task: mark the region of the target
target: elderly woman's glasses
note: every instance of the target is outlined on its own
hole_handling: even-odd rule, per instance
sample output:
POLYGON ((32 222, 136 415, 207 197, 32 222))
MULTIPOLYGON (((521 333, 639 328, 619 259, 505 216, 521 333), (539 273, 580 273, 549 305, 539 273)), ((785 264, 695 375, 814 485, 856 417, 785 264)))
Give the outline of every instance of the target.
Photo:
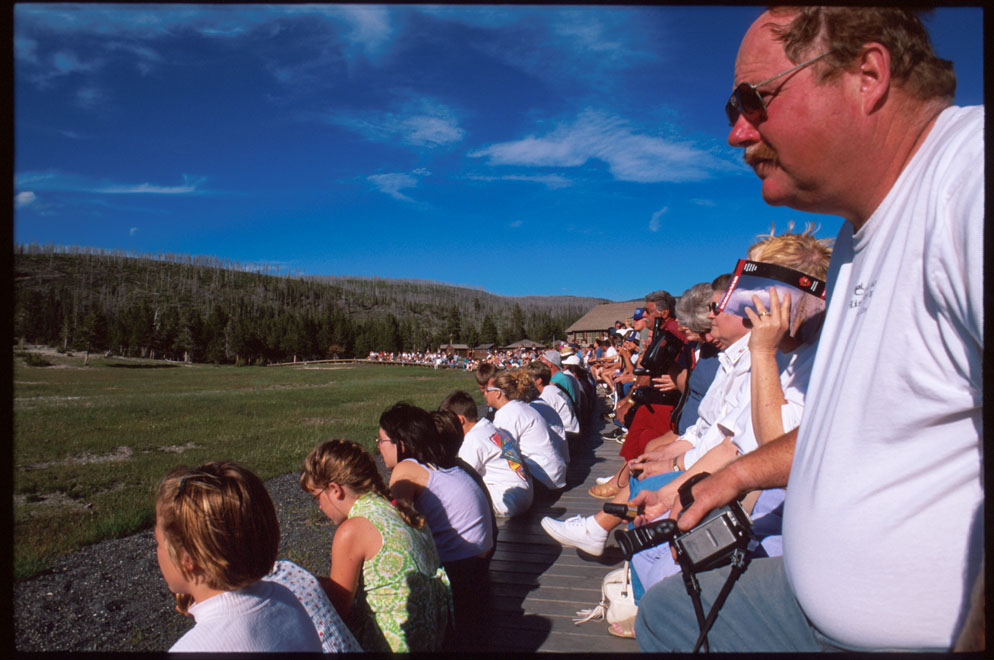
POLYGON ((803 68, 828 55, 832 51, 828 51, 759 83, 754 84, 745 82, 738 84, 726 103, 725 110, 730 126, 734 126, 740 115, 744 115, 749 122, 754 124, 766 119, 766 105, 758 88, 791 73, 803 68))

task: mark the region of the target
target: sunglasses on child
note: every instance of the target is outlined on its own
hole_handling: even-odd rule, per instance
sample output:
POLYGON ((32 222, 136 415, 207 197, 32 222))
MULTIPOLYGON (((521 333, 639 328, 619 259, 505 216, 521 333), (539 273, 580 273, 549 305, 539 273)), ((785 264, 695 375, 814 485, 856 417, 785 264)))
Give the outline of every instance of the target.
POLYGON ((807 66, 828 55, 832 51, 828 51, 822 54, 795 66, 764 81, 755 84, 743 82, 736 87, 726 103, 725 110, 730 126, 734 126, 740 115, 744 115, 749 122, 754 124, 766 119, 766 105, 758 89, 760 87, 807 66))

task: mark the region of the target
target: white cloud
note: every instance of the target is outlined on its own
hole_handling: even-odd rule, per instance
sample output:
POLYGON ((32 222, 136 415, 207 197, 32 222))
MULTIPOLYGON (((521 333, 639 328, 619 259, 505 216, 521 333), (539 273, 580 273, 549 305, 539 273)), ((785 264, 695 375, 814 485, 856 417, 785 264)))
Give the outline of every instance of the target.
POLYGON ((465 131, 460 127, 454 112, 448 106, 424 97, 405 102, 400 112, 387 112, 354 114, 350 115, 336 111, 325 116, 325 120, 358 133, 368 140, 376 142, 394 142, 398 140, 408 145, 433 148, 445 146, 459 142, 465 137, 465 131))
POLYGON ((91 109, 103 103, 106 97, 102 90, 93 86, 86 86, 77 90, 75 98, 77 105, 83 108, 91 109))
POLYGON ((660 228, 660 220, 663 215, 668 211, 668 207, 664 207, 654 213, 653 213, 649 222, 649 227, 650 231, 654 232, 658 232, 660 228))
POLYGON ((200 192, 199 187, 207 178, 183 175, 184 182, 182 185, 170 186, 154 184, 146 182, 136 184, 124 183, 108 183, 104 181, 96 181, 89 177, 55 171, 45 172, 24 172, 15 175, 15 187, 31 187, 37 190, 62 191, 107 194, 190 194, 200 192))
POLYGON ((510 227, 513 228, 518 228, 522 226, 524 221, 520 220, 515 220, 510 223, 510 227))
POLYGON ((368 175, 367 179, 373 183, 381 192, 401 201, 413 202, 414 200, 400 192, 401 190, 416 187, 418 181, 416 177, 405 173, 387 173, 389 174, 368 175))
POLYGON ((31 204, 37 200, 37 197, 35 193, 30 191, 24 191, 15 195, 15 204, 17 208, 22 208, 31 204))
POLYGON ((131 227, 129 230, 129 236, 135 236, 139 230, 139 228, 137 227, 131 227))
POLYGON ((384 45, 388 43, 393 32, 390 19, 390 13, 388 8, 383 6, 354 6, 343 5, 335 9, 351 28, 348 37, 353 45, 362 49, 368 55, 376 55, 384 45))
POLYGON ((34 64, 38 63, 38 59, 37 50, 38 44, 36 40, 20 36, 15 36, 13 42, 15 60, 34 64))
POLYGON ((66 50, 62 50, 53 54, 51 60, 51 65, 57 75, 63 75, 80 72, 90 72, 102 66, 103 61, 99 59, 86 62, 82 61, 73 51, 66 50))
POLYGON ((551 189, 558 189, 572 186, 573 182, 569 179, 563 176, 556 174, 550 174, 546 175, 518 175, 488 176, 472 175, 468 177, 473 180, 484 181, 515 181, 539 183, 551 189))
POLYGON ((591 160, 598 160, 607 164, 610 172, 617 180, 647 183, 699 181, 708 178, 713 171, 726 170, 729 166, 711 153, 692 144, 639 132, 622 119, 608 114, 589 109, 582 112, 572 124, 561 124, 544 136, 531 135, 515 141, 495 144, 470 153, 469 157, 486 157, 490 165, 513 165, 531 167, 579 167, 591 160))

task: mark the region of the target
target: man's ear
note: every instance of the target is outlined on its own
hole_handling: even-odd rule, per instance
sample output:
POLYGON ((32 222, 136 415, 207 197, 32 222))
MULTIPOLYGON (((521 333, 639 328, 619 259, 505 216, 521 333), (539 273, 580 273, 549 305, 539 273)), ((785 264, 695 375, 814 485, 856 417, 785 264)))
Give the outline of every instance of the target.
POLYGON ((865 116, 870 115, 879 110, 887 99, 891 82, 891 57, 888 49, 880 43, 872 42, 864 45, 857 61, 858 90, 862 101, 861 108, 865 116))

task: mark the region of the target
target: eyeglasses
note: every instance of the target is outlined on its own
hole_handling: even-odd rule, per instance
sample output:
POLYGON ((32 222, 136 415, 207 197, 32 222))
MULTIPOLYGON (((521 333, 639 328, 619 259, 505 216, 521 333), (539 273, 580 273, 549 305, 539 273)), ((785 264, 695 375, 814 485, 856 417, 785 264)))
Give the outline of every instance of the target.
POLYGON ((710 313, 716 315, 720 313, 719 308, 719 303, 713 302, 709 302, 708 308, 710 313))
POLYGON ((766 104, 757 88, 762 86, 807 66, 830 54, 832 50, 815 57, 759 83, 754 84, 746 82, 740 83, 735 89, 726 103, 725 110, 730 126, 734 126, 740 115, 744 114, 749 122, 757 123, 766 119, 766 104))
POLYGON ((312 495, 312 500, 314 504, 314 505, 319 506, 319 502, 320 498, 330 485, 329 483, 329 486, 327 486, 323 489, 317 494, 316 495, 312 495))

